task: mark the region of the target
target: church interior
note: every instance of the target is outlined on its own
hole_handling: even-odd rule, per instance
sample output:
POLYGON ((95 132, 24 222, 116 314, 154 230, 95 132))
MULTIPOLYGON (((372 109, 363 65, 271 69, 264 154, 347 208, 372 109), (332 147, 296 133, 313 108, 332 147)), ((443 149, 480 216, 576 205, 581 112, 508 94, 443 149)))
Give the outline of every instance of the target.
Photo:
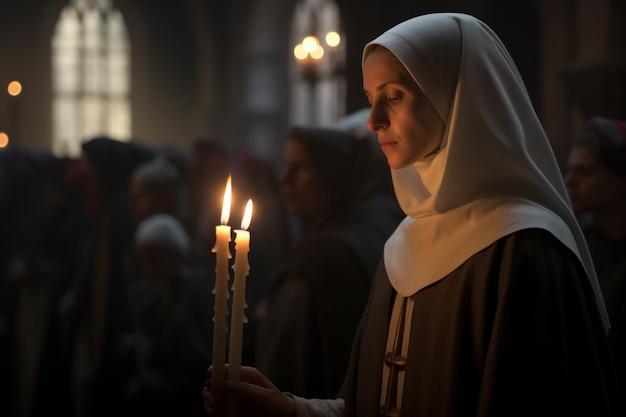
POLYGON ((364 44, 392 25, 413 16, 435 11, 455 11, 473 14, 492 26, 504 41, 517 64, 559 160, 563 158, 572 136, 591 114, 626 116, 626 28, 622 23, 626 15, 626 5, 620 1, 516 0, 512 2, 440 0, 426 0, 417 2, 362 0, 243 0, 228 2, 193 0, 175 1, 127 0, 28 0, 0 3, 0 86, 0 129, 8 138, 9 146, 48 150, 61 154, 77 154, 78 145, 89 136, 104 134, 124 140, 138 140, 151 145, 187 148, 198 137, 212 137, 230 149, 247 148, 279 163, 284 134, 291 124, 325 125, 366 106, 361 84, 360 55, 364 44), (317 62, 297 61, 293 49, 306 35, 316 35, 319 39, 330 30, 340 35, 340 45, 317 62), (94 30, 102 39, 89 41, 89 19, 95 19, 94 30), (21 84, 20 95, 11 95, 7 87, 14 80, 21 84), (95 42, 93 52, 89 53, 88 42, 95 42), (101 56, 88 63, 92 54, 101 56), (102 57, 105 49, 112 56, 102 57))
MULTIPOLYGON (((224 247, 229 248, 230 225, 249 239, 248 226, 235 214, 229 219, 230 202, 223 185, 237 161, 241 180, 234 185, 233 212, 243 212, 243 194, 255 196, 250 259, 237 270, 268 278, 282 256, 291 256, 292 235, 303 234, 284 206, 277 172, 290 163, 283 155, 294 128, 338 126, 370 114, 363 88, 361 60, 364 46, 389 28, 415 16, 436 12, 470 13, 493 29, 510 52, 560 165, 565 170, 571 144, 592 115, 626 119, 626 0, 615 0, 1 0, 0 5, 0 357, 0 416, 72 415, 78 417, 123 416, 110 410, 138 407, 146 413, 132 413, 128 416, 205 416, 199 394, 206 376, 209 328, 212 324, 216 244, 216 230, 223 230, 224 247), (198 303, 176 303, 168 327, 161 322, 161 305, 131 304, 126 281, 143 285, 133 228, 152 214, 181 213, 181 224, 172 238, 181 252, 144 256, 164 267, 150 270, 155 275, 183 270, 183 253, 192 258, 202 285, 185 293, 198 303), (172 349, 162 367, 185 379, 185 384, 165 382, 194 412, 160 410, 160 391, 146 397, 135 382, 150 376, 148 359, 161 345, 172 349), (142 340, 127 304, 155 314, 156 320, 146 320, 156 342, 142 340), (169 336, 178 332, 199 336, 200 367, 186 356, 195 343, 169 336), (140 212, 150 193, 154 212, 140 212), (163 149, 175 167, 154 156, 163 149), (133 399, 123 407, 108 398, 133 399), (176 367, 191 364, 193 372, 187 375, 176 367), (150 183, 156 171, 160 188, 150 183)), ((368 167, 362 180, 382 195, 383 209, 373 206, 372 217, 383 222, 387 208, 393 228, 406 215, 399 209, 391 178, 389 165, 381 152, 357 167, 368 167)), ((250 279, 248 288, 257 291, 260 306, 266 282, 250 279)), ((354 173, 327 174, 337 184, 354 173)), ((229 272, 229 258, 222 249, 223 271, 229 272)), ((326 168, 333 164, 327 153, 320 151, 326 168)), ((345 158, 334 157, 336 167, 346 168, 345 158)), ((308 200, 309 208, 322 199, 318 194, 308 200)), ((550 153, 547 144, 540 156, 550 153)))

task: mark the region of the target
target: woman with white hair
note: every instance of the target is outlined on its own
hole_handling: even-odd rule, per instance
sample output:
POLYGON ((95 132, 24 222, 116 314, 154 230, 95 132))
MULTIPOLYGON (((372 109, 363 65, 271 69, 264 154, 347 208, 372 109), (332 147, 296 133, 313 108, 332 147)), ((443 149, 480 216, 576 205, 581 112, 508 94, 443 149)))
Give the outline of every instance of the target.
POLYGON ((179 220, 168 214, 160 213, 148 217, 139 224, 135 236, 135 252, 137 256, 140 275, 131 285, 131 304, 136 330, 132 342, 136 372, 128 383, 126 391, 131 401, 133 416, 180 415, 197 416, 202 414, 202 407, 190 392, 202 382, 203 364, 210 360, 212 345, 211 333, 212 305, 211 282, 208 276, 198 273, 188 266, 187 261, 191 246, 190 238, 179 220))

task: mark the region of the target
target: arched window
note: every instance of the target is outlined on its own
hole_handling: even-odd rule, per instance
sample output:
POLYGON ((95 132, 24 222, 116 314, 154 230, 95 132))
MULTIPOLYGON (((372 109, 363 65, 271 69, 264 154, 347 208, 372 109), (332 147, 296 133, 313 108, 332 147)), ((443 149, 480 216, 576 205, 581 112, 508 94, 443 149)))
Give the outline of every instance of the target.
POLYGON ((292 89, 291 94, 291 124, 321 125, 322 126, 332 124, 345 114, 346 88, 344 71, 345 61, 345 41, 342 30, 339 9, 333 0, 302 0, 295 6, 292 33, 294 52, 291 68, 292 89))
POLYGON ((53 130, 52 151, 58 156, 79 156, 81 151, 81 144, 84 140, 97 135, 106 135, 119 140, 129 140, 131 136, 130 83, 130 47, 124 21, 120 12, 114 8, 110 0, 71 0, 70 4, 63 9, 58 20, 52 42, 52 83, 53 89, 52 126, 53 130))

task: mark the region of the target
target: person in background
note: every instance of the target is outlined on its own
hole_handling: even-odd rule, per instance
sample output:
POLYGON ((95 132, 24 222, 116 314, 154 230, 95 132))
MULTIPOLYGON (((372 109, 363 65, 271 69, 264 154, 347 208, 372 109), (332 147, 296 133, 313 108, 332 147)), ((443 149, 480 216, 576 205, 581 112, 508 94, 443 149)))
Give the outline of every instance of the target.
MULTIPOLYGON (((134 169, 131 174, 129 185, 133 215, 136 222, 140 222, 153 215, 163 213, 168 214, 178 219, 190 235, 192 233, 188 207, 188 192, 185 180, 179 169, 160 151, 154 158, 141 164, 134 169)), ((134 253, 129 262, 130 268, 134 270, 133 275, 139 275, 136 257, 134 253)), ((206 271, 207 279, 208 279, 210 271, 206 271)))
POLYGON ((16 256, 24 252, 29 246, 28 240, 34 233, 38 194, 37 185, 41 178, 38 176, 33 154, 29 151, 10 147, 0 151, 0 237, 0 295, 0 415, 9 415, 14 413, 13 405, 15 400, 12 375, 15 371, 15 361, 13 357, 19 294, 20 288, 14 280, 10 279, 12 264, 16 256))
POLYGON ((264 306, 261 302, 267 295, 273 273, 291 246, 294 233, 281 188, 278 171, 271 161, 246 149, 241 149, 233 153, 231 165, 233 192, 231 208, 230 224, 238 228, 241 224, 247 200, 251 199, 253 203, 253 212, 249 229, 251 236, 251 250, 248 256, 251 269, 246 280, 245 314, 249 319, 243 330, 242 363, 252 363, 254 354, 254 327, 257 322, 254 315, 264 315, 264 306))
POLYGON ((191 145, 185 169, 185 178, 188 189, 189 219, 188 228, 192 242, 192 247, 189 259, 194 266, 202 267, 210 273, 215 273, 215 258, 211 251, 215 244, 215 225, 220 225, 220 221, 224 192, 230 168, 230 153, 219 139, 208 137, 199 137, 191 145))
POLYGON ((153 149, 136 142, 124 142, 103 135, 86 140, 82 145, 83 157, 92 172, 92 189, 89 195, 88 210, 91 216, 88 228, 83 231, 81 252, 75 275, 61 301, 60 309, 62 317, 73 330, 74 343, 73 352, 72 385, 73 411, 75 416, 124 416, 127 411, 127 403, 123 388, 131 369, 131 362, 122 349, 122 337, 133 329, 128 300, 128 285, 132 276, 131 262, 133 238, 137 222, 133 215, 129 187, 130 176, 135 168, 156 156, 153 149))
MULTIPOLYGON (((609 322, 589 251, 568 199, 560 169, 515 63, 494 31, 476 17, 458 13, 432 13, 412 18, 396 25, 366 45, 362 54, 363 90, 371 107, 367 127, 378 134, 378 140, 390 166, 396 197, 406 216, 388 239, 353 346, 350 363, 341 390, 327 398, 306 398, 283 391, 256 368, 244 368, 241 382, 225 381, 225 393, 235 398, 246 416, 524 416, 625 415, 607 335, 609 322)), ((210 379, 202 390, 206 414, 216 416, 210 379)))
POLYGON ((40 416, 49 413, 70 414, 70 377, 72 346, 71 332, 64 326, 58 314, 58 307, 61 297, 74 275, 80 252, 80 238, 87 224, 87 216, 77 191, 72 185, 68 174, 82 161, 56 157, 46 152, 32 153, 39 181, 35 189, 37 193, 36 210, 33 217, 33 228, 27 237, 27 245, 15 255, 7 272, 9 280, 18 288, 13 349, 13 368, 11 390, 13 410, 9 415, 16 417, 40 416))
MULTIPOLYGON (((380 232, 386 235, 385 239, 390 234, 405 216, 395 196, 390 170, 384 154, 380 150, 376 132, 371 131, 367 129, 367 121, 369 117, 369 108, 364 108, 348 115, 337 121, 332 127, 343 131, 367 142, 367 164, 364 183, 358 199, 358 211, 365 212, 374 211, 381 221, 377 224, 381 225, 380 232), (383 219, 387 219, 386 225, 383 219)), ((373 254, 372 259, 378 260, 377 254, 373 254)))
POLYGON ((340 387, 347 365, 351 343, 365 304, 376 266, 371 258, 381 251, 386 237, 375 233, 382 215, 356 216, 356 208, 364 178, 366 142, 336 129, 327 128, 293 127, 288 133, 283 155, 284 166, 280 178, 287 210, 299 223, 300 234, 275 271, 267 296, 265 313, 258 318, 254 360, 257 367, 272 378, 281 389, 306 396, 332 396, 340 387))
POLYGON ((565 181, 573 209, 580 214, 580 223, 592 256, 604 298, 611 325, 609 334, 615 360, 622 386, 622 394, 626 399, 626 121, 599 116, 588 119, 581 135, 574 141, 570 150, 565 177, 565 181))
POLYGON ((191 417, 203 414, 202 403, 196 395, 191 395, 196 387, 203 382, 204 364, 211 359, 213 306, 212 285, 207 276, 189 267, 188 258, 191 247, 191 241, 181 222, 171 214, 157 213, 146 218, 139 223, 134 240, 134 248, 138 261, 140 275, 130 285, 130 306, 136 329, 127 339, 127 347, 132 350, 135 361, 135 369, 126 386, 132 415, 136 417, 147 416, 180 416, 191 417))
POLYGON ((158 154, 155 158, 143 163, 133 170, 130 180, 130 188, 133 212, 136 219, 141 221, 150 216, 159 213, 166 213, 175 217, 184 224, 188 218, 188 192, 184 179, 179 171, 165 156, 158 154))

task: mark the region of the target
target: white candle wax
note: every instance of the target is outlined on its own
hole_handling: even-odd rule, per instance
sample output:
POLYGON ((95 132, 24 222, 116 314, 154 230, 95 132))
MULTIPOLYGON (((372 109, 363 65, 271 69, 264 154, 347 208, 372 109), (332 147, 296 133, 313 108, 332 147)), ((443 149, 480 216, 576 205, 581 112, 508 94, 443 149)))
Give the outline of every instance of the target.
POLYGON ((233 380, 240 380, 241 365, 243 324, 248 322, 244 312, 246 305, 245 298, 246 278, 250 269, 248 258, 248 254, 250 250, 250 233, 246 230, 249 224, 252 212, 252 202, 250 199, 247 204, 241 230, 235 230, 235 261, 233 266, 234 272, 234 279, 232 288, 233 292, 233 298, 231 316, 229 358, 229 366, 228 379, 233 380))
POLYGON ((216 253, 216 268, 215 285, 213 290, 214 296, 214 317, 213 348, 211 385, 212 391, 215 395, 220 396, 222 391, 225 377, 226 336, 227 328, 226 323, 228 312, 227 304, 228 294, 228 282, 230 277, 229 270, 229 259, 232 257, 229 249, 229 244, 231 240, 231 228, 227 224, 230 210, 231 188, 231 180, 229 176, 224 197, 224 204, 222 210, 221 225, 216 226, 216 242, 212 252, 216 253))

